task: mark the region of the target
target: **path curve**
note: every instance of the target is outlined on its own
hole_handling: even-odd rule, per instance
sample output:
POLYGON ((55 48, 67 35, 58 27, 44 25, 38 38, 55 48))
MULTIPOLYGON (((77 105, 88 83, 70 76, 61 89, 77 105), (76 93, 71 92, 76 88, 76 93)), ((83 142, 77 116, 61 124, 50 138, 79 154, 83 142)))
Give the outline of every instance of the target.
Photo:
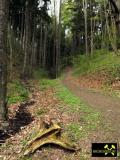
POLYGON ((120 100, 119 98, 106 95, 100 93, 96 91, 92 91, 88 89, 84 88, 81 88, 78 83, 76 83, 75 79, 72 75, 72 71, 68 71, 65 76, 64 81, 63 79, 63 84, 73 93, 77 96, 79 97, 93 108, 96 110, 101 112, 103 116, 104 122, 105 123, 114 131, 111 132, 114 132, 114 137, 115 135, 117 139, 116 140, 120 139, 120 100))

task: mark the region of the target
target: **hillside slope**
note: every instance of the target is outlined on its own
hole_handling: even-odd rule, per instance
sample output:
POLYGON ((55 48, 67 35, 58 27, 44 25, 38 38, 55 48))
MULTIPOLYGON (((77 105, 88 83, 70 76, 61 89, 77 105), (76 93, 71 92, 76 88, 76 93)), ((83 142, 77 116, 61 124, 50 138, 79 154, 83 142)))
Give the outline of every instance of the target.
POLYGON ((76 78, 76 80, 81 86, 82 87, 93 89, 102 90, 108 93, 112 93, 114 95, 120 96, 120 57, 112 53, 112 52, 99 51, 90 57, 90 58, 83 55, 76 57, 73 61, 74 65, 73 70, 73 74, 76 78))

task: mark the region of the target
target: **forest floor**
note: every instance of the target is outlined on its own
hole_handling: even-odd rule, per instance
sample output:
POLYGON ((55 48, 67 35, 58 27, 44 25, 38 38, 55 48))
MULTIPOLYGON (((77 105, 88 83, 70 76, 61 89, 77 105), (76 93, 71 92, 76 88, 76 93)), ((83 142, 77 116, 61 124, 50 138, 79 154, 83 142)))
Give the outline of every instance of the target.
MULTIPOLYGON (((0 150, 0 160, 91 160, 98 160, 102 158, 91 158, 91 144, 94 142, 112 142, 120 144, 120 131, 119 127, 120 121, 119 114, 120 116, 120 99, 111 96, 105 95, 95 91, 91 90, 86 87, 82 88, 80 81, 80 79, 73 77, 70 69, 65 75, 64 80, 51 80, 47 79, 31 80, 24 82, 22 82, 29 91, 30 92, 28 100, 24 102, 20 102, 13 104, 9 104, 9 117, 10 129, 8 134, 2 135, 1 133, 0 142, 1 143, 0 150), (72 153, 58 147, 50 145, 45 146, 38 150, 33 154, 27 157, 23 157, 24 149, 29 141, 34 138, 41 128, 43 124, 43 121, 53 121, 59 124, 62 128, 62 130, 77 146, 81 148, 78 152, 72 153)), ((107 159, 111 160, 114 158, 109 158, 107 159)))

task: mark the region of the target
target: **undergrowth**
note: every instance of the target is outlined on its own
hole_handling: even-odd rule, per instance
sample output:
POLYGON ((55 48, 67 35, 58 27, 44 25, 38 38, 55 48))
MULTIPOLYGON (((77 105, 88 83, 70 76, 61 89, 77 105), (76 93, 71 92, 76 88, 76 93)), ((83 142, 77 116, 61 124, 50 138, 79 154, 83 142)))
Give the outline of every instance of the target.
POLYGON ((28 98, 29 91, 28 93, 28 91, 23 84, 19 81, 13 81, 15 82, 8 83, 8 97, 7 95, 8 99, 8 104, 14 104, 14 103, 26 101, 28 98))
POLYGON ((111 52, 109 52, 105 50, 99 50, 95 52, 91 57, 87 57, 84 55, 79 55, 73 59, 74 69, 74 75, 78 76, 79 75, 86 75, 86 74, 98 72, 103 70, 104 71, 111 75, 113 77, 119 77, 120 79, 120 57, 111 52))

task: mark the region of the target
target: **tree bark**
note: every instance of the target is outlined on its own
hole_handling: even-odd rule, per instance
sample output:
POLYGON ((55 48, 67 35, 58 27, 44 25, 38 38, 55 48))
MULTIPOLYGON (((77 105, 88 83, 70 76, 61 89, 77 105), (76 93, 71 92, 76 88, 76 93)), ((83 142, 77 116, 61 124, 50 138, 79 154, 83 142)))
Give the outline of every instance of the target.
MULTIPOLYGON (((105 13, 106 25, 109 38, 110 43, 113 50, 116 55, 118 51, 117 52, 116 40, 116 36, 113 35, 117 33, 115 33, 116 31, 115 32, 112 24, 112 27, 110 27, 108 19, 108 14, 106 10, 106 1, 104 0, 104 9, 105 13)), ((115 23, 114 22, 114 26, 115 28, 115 23)), ((111 23, 112 23, 112 22, 111 21, 111 23)), ((115 30, 116 30, 117 29, 115 29, 115 30)))
POLYGON ((47 38, 47 26, 45 24, 45 29, 44 33, 45 31, 44 36, 44 43, 43 56, 43 66, 45 69, 46 59, 46 50, 47 38))
POLYGON ((86 51, 86 55, 88 55, 88 29, 87 18, 88 20, 87 15, 87 0, 83 0, 83 6, 84 12, 85 26, 85 41, 86 51))
POLYGON ((7 110, 6 101, 7 85, 7 34, 8 18, 8 0, 1 0, 0 3, 0 120, 3 122, 7 120, 7 110))
POLYGON ((30 0, 27 0, 26 3, 25 18, 25 48, 23 67, 23 75, 24 79, 26 76, 27 78, 31 76, 30 73, 31 73, 30 68, 31 52, 31 48, 32 50, 31 46, 31 42, 32 44, 31 39, 31 33, 32 35, 31 31, 32 33, 31 24, 32 26, 31 21, 32 21, 31 12, 31 5, 30 0))
POLYGON ((9 59, 10 66, 9 64, 10 70, 10 72, 8 76, 9 76, 9 80, 12 80, 13 66, 13 51, 12 40, 13 36, 12 38, 13 32, 11 27, 11 23, 9 23, 8 28, 8 39, 9 45, 10 59, 9 57, 10 61, 9 59))
POLYGON ((58 77, 60 70, 60 57, 61 43, 61 11, 62 7, 61 9, 62 5, 62 0, 60 0, 60 4, 58 5, 60 5, 59 12, 59 16, 58 29, 58 33, 56 33, 57 39, 57 45, 56 43, 57 47, 56 58, 56 79, 58 77))
POLYGON ((39 59, 39 65, 42 66, 42 59, 43 45, 43 24, 41 23, 43 23, 41 19, 41 21, 40 34, 40 45, 39 56, 40 54, 39 59))
POLYGON ((93 37, 93 22, 92 11, 93 13, 92 6, 92 1, 90 0, 90 4, 91 16, 91 21, 90 19, 91 23, 91 56, 93 53, 93 44, 94 46, 93 37))

